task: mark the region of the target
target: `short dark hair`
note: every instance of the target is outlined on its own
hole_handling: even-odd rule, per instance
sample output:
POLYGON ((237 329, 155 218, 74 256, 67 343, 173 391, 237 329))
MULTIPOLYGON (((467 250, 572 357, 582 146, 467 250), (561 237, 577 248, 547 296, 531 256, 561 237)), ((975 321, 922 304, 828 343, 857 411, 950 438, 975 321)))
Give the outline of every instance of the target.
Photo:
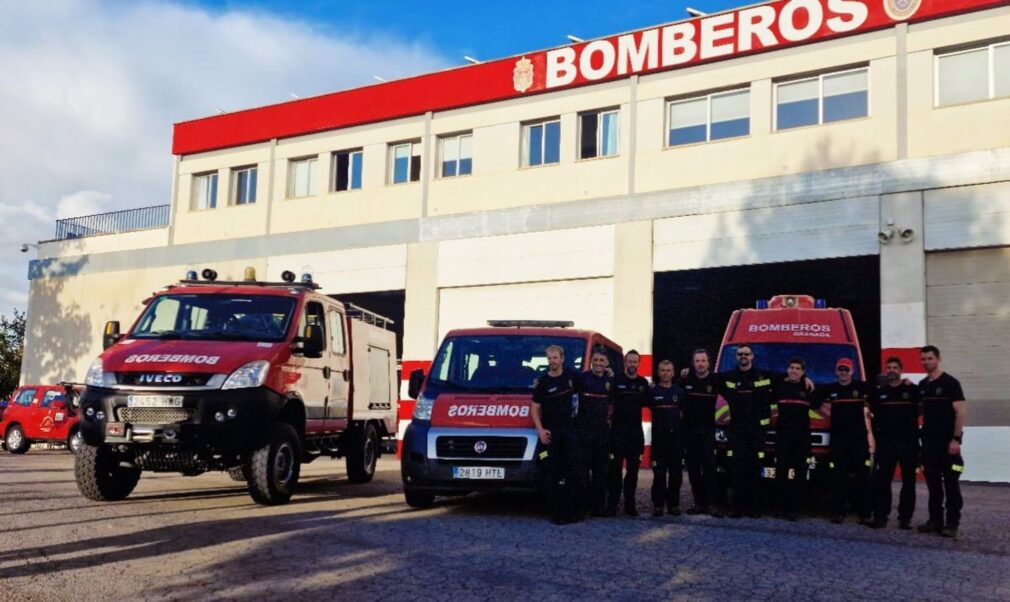
POLYGON ((885 360, 885 365, 892 363, 896 363, 899 367, 903 369, 903 363, 899 357, 895 356, 890 356, 885 360))
POLYGON ((641 355, 637 350, 633 349, 630 350, 625 353, 625 357, 633 355, 641 357, 641 355))
POLYGON ((710 359, 710 355, 707 349, 705 348, 696 348, 692 353, 692 358, 697 355, 699 354, 703 354, 707 357, 706 358, 710 359))
POLYGON ((925 345, 920 349, 920 353, 930 353, 934 354, 937 358, 941 358, 940 350, 934 345, 925 345))
POLYGON ((741 348, 745 348, 749 349, 753 352, 753 347, 748 343, 739 343, 736 348, 738 352, 741 348))
POLYGON ((789 360, 787 365, 797 364, 798 365, 805 370, 806 368, 805 361, 802 357, 794 356, 789 360))

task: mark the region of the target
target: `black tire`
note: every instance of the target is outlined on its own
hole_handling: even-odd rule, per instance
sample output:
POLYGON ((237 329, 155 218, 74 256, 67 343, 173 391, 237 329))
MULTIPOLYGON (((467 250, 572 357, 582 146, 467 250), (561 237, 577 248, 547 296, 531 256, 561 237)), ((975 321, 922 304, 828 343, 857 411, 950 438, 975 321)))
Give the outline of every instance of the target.
POLYGON ((238 466, 227 469, 227 473, 232 481, 247 483, 248 479, 245 471, 242 466, 238 466))
POLYGON ((301 457, 301 446, 297 432, 292 425, 281 423, 277 423, 272 426, 268 442, 248 456, 243 471, 247 478, 248 491, 253 500, 264 505, 279 505, 289 501, 297 484, 300 473, 301 457))
POLYGON ((31 441, 25 437, 23 429, 20 425, 15 424, 9 428, 5 436, 5 445, 9 453, 19 455, 24 454, 31 448, 31 441))
POLYGON ((406 488, 404 490, 405 499, 408 506, 417 509, 426 509, 432 507, 435 497, 432 493, 406 488))
POLYGON ((355 429, 349 436, 347 440, 348 448, 346 452, 346 465, 349 480, 353 483, 367 483, 373 479, 379 452, 379 438, 378 433, 374 425, 370 423, 366 423, 360 428, 355 429))
POLYGON ((141 475, 140 468, 122 466, 125 455, 107 446, 97 446, 84 445, 75 458, 74 474, 78 488, 84 497, 93 501, 118 501, 127 498, 137 485, 141 475))
POLYGON ((85 444, 79 429, 75 427, 68 437, 67 442, 67 446, 69 451, 76 456, 83 448, 85 444))

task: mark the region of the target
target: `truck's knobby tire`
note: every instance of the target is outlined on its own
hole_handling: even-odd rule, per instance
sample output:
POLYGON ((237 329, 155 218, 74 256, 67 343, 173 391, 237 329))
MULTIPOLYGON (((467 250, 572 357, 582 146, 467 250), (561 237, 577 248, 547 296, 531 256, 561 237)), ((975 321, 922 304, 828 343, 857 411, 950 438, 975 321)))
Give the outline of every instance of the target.
POLYGON ((84 497, 93 501, 117 501, 125 499, 134 490, 141 476, 141 469, 134 467, 121 466, 124 456, 108 446, 97 446, 84 445, 75 457, 75 478, 78 488, 84 497))
POLYGON ((347 445, 346 456, 346 465, 349 480, 353 483, 366 483, 371 481, 374 476, 379 450, 379 440, 378 433, 373 424, 367 423, 360 428, 354 430, 346 440, 347 445))
POLYGON ((227 473, 232 481, 247 483, 248 479, 245 471, 242 466, 238 466, 227 469, 227 473))
POLYGON ((276 505, 286 503, 290 498, 297 484, 300 473, 301 457, 301 448, 297 431, 293 426, 283 423, 277 423, 272 426, 268 442, 248 455, 243 471, 247 477, 248 491, 253 500, 264 505, 276 505))
POLYGON ((408 506, 417 509, 425 509, 429 508, 433 505, 435 496, 431 493, 405 488, 404 491, 405 499, 408 506))
POLYGON ((25 436, 21 425, 14 424, 7 432, 5 436, 5 445, 9 453, 14 454, 25 454, 29 449, 32 443, 25 436))
POLYGON ((75 427, 67 439, 67 447, 70 452, 75 455, 79 454, 85 445, 82 434, 81 434, 79 429, 75 427))

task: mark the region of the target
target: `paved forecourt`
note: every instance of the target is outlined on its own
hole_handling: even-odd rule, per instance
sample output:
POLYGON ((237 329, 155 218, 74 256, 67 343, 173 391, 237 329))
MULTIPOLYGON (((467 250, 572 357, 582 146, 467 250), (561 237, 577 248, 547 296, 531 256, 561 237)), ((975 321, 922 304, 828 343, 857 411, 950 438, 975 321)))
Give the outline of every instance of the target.
MULTIPOLYGON (((395 459, 382 459, 375 482, 367 485, 349 485, 339 462, 319 461, 304 468, 302 490, 289 505, 268 509, 253 504, 242 487, 220 474, 197 477, 145 475, 131 499, 115 504, 89 503, 78 495, 73 479, 71 456, 65 452, 33 450, 24 456, 0 455, 0 600, 210 599, 261 600, 472 598, 691 599, 858 599, 1010 599, 1010 521, 1005 513, 1010 487, 965 485, 964 540, 958 542, 891 528, 875 531, 851 522, 837 527, 818 517, 790 523, 769 518, 732 520, 707 517, 595 519, 564 528, 551 525, 535 499, 525 497, 479 496, 441 502, 428 511, 410 511, 403 502, 395 459)), ((638 505, 646 510, 651 474, 643 470, 638 505)), ((920 487, 916 523, 925 516, 925 491, 920 487)))

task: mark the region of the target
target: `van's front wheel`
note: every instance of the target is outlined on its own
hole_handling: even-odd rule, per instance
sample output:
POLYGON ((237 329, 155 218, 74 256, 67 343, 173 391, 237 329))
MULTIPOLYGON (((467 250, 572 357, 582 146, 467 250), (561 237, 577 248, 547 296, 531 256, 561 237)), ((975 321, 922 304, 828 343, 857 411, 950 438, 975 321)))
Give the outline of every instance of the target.
POLYGON ((84 445, 75 456, 75 480, 79 490, 85 498, 94 501, 117 501, 125 499, 134 490, 141 476, 141 470, 129 464, 125 455, 107 446, 94 446, 84 445))

